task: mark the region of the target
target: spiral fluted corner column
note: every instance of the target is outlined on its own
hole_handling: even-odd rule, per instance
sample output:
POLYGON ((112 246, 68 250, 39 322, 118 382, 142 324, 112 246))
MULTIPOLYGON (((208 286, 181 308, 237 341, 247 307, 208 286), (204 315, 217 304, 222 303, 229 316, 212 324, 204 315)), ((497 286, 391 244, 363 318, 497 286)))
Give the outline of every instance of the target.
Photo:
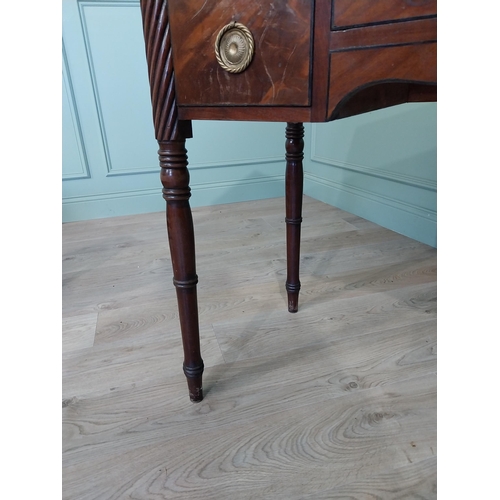
POLYGON ((203 400, 202 377, 204 366, 200 350, 197 295, 196 285, 198 281, 195 262, 195 246, 193 222, 189 199, 191 195, 189 184, 187 153, 185 146, 186 139, 192 137, 191 121, 179 121, 175 96, 174 75, 169 22, 166 0, 140 0, 148 68, 155 135, 159 145, 160 176, 163 187, 163 196, 167 203, 166 215, 168 236, 173 270, 173 281, 176 288, 184 353, 183 369, 186 376, 191 401, 196 402, 203 400))
POLYGON ((286 287, 288 298, 288 308, 289 312, 298 312, 298 301, 300 286, 299 274, 300 254, 300 246, 302 215, 303 183, 303 172, 304 128, 302 123, 287 123, 286 130, 286 172, 285 176, 286 190, 286 219, 287 269, 286 287))

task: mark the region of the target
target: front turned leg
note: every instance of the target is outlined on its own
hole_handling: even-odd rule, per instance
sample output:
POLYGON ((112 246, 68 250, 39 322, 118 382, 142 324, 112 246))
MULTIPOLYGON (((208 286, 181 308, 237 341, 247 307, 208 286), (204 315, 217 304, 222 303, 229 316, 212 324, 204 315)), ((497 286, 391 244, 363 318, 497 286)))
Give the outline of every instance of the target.
POLYGON ((183 367, 187 380, 190 398, 194 403, 203 400, 202 377, 204 366, 200 351, 197 294, 196 286, 198 281, 195 263, 195 247, 193 221, 189 201, 191 194, 189 184, 189 173, 187 167, 187 152, 185 148, 185 139, 180 140, 159 142, 160 147, 159 152, 163 190, 163 196, 167 203, 167 226, 173 271, 173 281, 176 288, 184 353, 184 362, 183 367))
POLYGON ((286 172, 285 176, 286 184, 286 216, 285 221, 287 225, 286 235, 287 247, 287 270, 286 287, 288 298, 288 308, 289 312, 298 312, 298 299, 300 287, 299 273, 300 253, 300 239, 302 216, 303 180, 303 170, 304 128, 302 123, 287 123, 286 130, 286 172))

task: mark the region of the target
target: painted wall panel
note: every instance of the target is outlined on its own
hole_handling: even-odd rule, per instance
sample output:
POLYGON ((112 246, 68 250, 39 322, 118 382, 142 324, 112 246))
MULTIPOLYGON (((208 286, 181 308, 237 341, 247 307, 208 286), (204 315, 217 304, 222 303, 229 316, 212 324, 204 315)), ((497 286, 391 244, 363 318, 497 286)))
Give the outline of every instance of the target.
MULTIPOLYGON (((144 42, 137 3, 125 2, 79 2, 84 41, 87 51, 88 65, 93 84, 95 108, 99 119, 102 143, 105 152, 107 175, 151 172, 157 160, 156 153, 157 146, 152 128, 146 63, 144 53, 144 42)), ((123 187, 132 186, 137 181, 132 177, 127 177, 123 187)))
POLYGON ((63 50, 62 98, 62 175, 63 179, 71 179, 75 180, 89 178, 90 175, 78 117, 74 101, 74 97, 71 83, 65 62, 65 55, 63 50))
MULTIPOLYGON (((66 73, 73 82, 73 103, 64 107, 64 173, 73 172, 79 161, 74 129, 81 130, 81 145, 87 153, 87 178, 76 179, 74 175, 63 175, 63 220, 68 221, 152 211, 164 210, 165 203, 161 196, 157 151, 158 147, 154 135, 139 1, 63 0, 63 37, 66 50, 66 73), (72 110, 76 120, 72 127, 66 110, 72 110)), ((256 124, 213 122, 193 123, 195 138, 188 141, 193 206, 279 196, 284 195, 284 124, 256 124)))
POLYGON ((437 154, 436 131, 436 103, 419 103, 398 106, 326 124, 312 124, 311 129, 311 150, 306 167, 305 191, 309 195, 431 245, 436 246, 436 162, 437 154))

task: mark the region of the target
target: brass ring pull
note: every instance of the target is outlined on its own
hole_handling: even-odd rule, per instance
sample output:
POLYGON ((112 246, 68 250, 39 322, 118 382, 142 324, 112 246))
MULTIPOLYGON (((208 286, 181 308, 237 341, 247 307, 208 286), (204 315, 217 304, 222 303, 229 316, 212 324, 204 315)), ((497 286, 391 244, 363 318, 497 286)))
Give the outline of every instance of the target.
POLYGON ((218 34, 215 44, 215 52, 217 61, 222 68, 231 73, 241 73, 247 68, 252 60, 254 53, 254 41, 251 32, 242 24, 233 21, 221 29, 218 34))

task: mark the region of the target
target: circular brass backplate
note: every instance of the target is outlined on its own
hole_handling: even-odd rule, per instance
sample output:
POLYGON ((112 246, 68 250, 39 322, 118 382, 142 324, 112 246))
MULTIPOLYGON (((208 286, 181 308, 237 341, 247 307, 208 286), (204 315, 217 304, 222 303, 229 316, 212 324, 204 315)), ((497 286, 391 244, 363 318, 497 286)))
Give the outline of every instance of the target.
POLYGON ((239 73, 244 71, 250 63, 254 54, 254 41, 251 32, 242 24, 233 21, 221 29, 218 34, 215 44, 215 52, 217 60, 222 68, 231 73, 239 73))

